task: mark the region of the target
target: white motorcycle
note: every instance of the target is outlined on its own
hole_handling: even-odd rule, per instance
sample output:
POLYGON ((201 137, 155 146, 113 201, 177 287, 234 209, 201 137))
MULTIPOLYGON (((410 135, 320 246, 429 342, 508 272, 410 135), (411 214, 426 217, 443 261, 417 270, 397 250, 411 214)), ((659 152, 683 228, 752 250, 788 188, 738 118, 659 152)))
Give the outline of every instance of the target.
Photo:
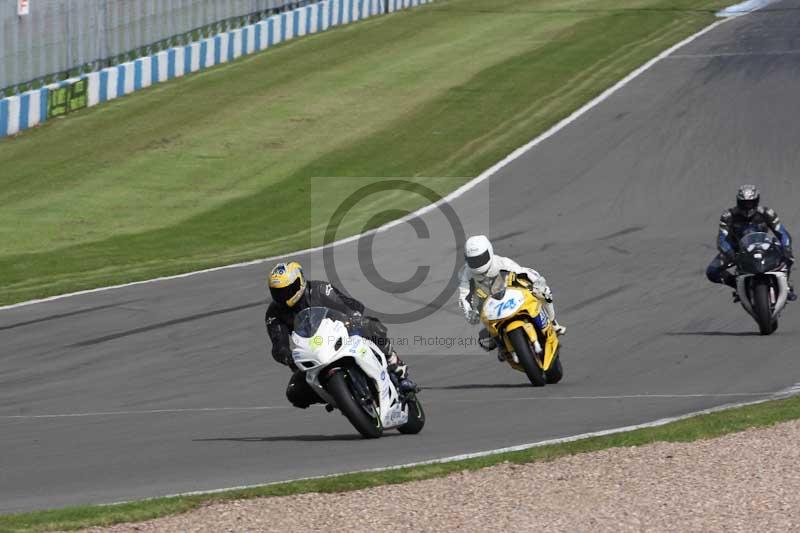
POLYGON ((405 434, 415 434, 421 431, 426 420, 422 405, 415 393, 400 394, 394 376, 388 371, 386 356, 373 342, 348 329, 349 322, 347 316, 338 311, 323 307, 308 307, 296 315, 292 337, 295 347, 292 354, 295 365, 305 373, 307 384, 332 408, 338 408, 364 438, 379 438, 385 429, 395 429, 405 434))
POLYGON ((784 250, 779 241, 769 234, 761 232, 753 232, 740 239, 736 262, 736 270, 737 294, 744 309, 756 320, 761 335, 768 335, 777 330, 779 317, 786 304, 790 290, 788 282, 789 265, 784 250))

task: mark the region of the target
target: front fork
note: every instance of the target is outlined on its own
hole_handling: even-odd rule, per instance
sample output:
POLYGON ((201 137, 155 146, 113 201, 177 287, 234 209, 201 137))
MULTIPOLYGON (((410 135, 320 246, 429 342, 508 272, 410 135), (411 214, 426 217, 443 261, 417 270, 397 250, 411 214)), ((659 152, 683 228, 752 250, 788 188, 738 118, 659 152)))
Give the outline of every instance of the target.
MULTIPOLYGON (((536 361, 539 366, 544 369, 549 369, 554 359, 555 350, 552 350, 552 355, 548 358, 545 350, 541 343, 536 329, 530 322, 519 320, 510 323, 504 329, 503 342, 509 352, 513 352, 513 348, 507 340, 507 336, 509 332, 519 328, 523 328, 532 345, 536 361)), ((550 337, 545 329, 542 333, 545 338, 547 343, 551 342, 550 337)), ((552 325, 547 326, 552 328, 552 325)))
MULTIPOLYGON (((774 276, 778 283, 778 293, 774 304, 772 316, 773 319, 777 318, 784 307, 788 297, 789 292, 788 275, 784 272, 771 272, 769 273, 760 275, 769 276, 774 276)), ((752 274, 738 275, 736 279, 737 287, 737 293, 743 307, 753 318, 757 319, 753 310, 750 295, 748 292, 747 280, 756 276, 752 274)))

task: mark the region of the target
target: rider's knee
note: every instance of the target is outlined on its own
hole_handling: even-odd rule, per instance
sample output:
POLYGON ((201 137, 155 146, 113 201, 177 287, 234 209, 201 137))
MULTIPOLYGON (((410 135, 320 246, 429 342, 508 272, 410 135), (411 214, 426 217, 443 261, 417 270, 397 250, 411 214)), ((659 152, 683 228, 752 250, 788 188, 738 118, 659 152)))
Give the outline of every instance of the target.
POLYGON ((311 388, 300 386, 293 378, 287 386, 286 393, 287 400, 295 407, 304 409, 307 408, 316 402, 316 398, 312 397, 313 391, 309 389, 311 388))
POLYGON ((717 265, 713 263, 708 266, 706 271, 706 275, 709 281, 713 283, 723 283, 722 276, 722 268, 717 265))
POLYGON ((286 395, 289 401, 293 406, 298 408, 305 409, 311 406, 311 405, 316 403, 303 395, 298 394, 294 393, 289 388, 286 395))

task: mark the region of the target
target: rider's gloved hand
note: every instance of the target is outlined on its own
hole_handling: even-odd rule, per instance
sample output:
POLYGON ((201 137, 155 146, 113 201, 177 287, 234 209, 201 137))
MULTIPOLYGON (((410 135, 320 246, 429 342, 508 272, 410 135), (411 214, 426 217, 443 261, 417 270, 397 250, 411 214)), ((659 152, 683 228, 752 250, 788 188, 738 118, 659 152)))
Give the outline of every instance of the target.
POLYGON ((458 302, 461 309, 464 314, 465 320, 470 324, 476 324, 480 321, 480 317, 478 313, 474 310, 470 302, 466 298, 462 298, 458 300, 458 302))
POLYGON ((364 324, 364 316, 359 313, 354 313, 348 316, 348 323, 352 328, 359 329, 363 328, 364 324))
POLYGON ((482 349, 486 351, 491 351, 497 348, 497 341, 484 327, 479 333, 478 342, 482 349))
POLYGON ((548 286, 542 282, 531 285, 530 292, 538 299, 549 303, 553 302, 552 292, 549 286, 548 286))

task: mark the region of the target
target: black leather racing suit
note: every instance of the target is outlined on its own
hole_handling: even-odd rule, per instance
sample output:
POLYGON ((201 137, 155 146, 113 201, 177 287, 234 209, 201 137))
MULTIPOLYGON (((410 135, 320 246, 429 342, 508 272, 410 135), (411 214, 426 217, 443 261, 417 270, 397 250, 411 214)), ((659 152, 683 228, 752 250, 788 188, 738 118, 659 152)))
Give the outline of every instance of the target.
POLYGON ((289 382, 286 393, 288 399, 295 407, 305 408, 322 401, 306 382, 304 374, 293 363, 290 337, 293 330, 295 316, 305 308, 318 306, 331 308, 350 316, 367 337, 380 347, 389 358, 393 351, 387 335, 387 328, 376 318, 362 316, 364 304, 348 296, 327 282, 309 280, 304 294, 294 306, 289 307, 273 301, 268 307, 265 318, 267 332, 272 344, 271 352, 274 359, 280 363, 289 366, 294 372, 289 382))
POLYGON ((715 283, 723 283, 732 287, 736 288, 736 278, 728 269, 733 266, 736 253, 740 239, 747 234, 757 232, 774 233, 783 246, 785 255, 789 261, 793 262, 791 237, 774 210, 764 207, 758 207, 752 215, 743 212, 737 206, 723 212, 720 219, 717 243, 719 253, 708 266, 706 271, 708 279, 715 283))

